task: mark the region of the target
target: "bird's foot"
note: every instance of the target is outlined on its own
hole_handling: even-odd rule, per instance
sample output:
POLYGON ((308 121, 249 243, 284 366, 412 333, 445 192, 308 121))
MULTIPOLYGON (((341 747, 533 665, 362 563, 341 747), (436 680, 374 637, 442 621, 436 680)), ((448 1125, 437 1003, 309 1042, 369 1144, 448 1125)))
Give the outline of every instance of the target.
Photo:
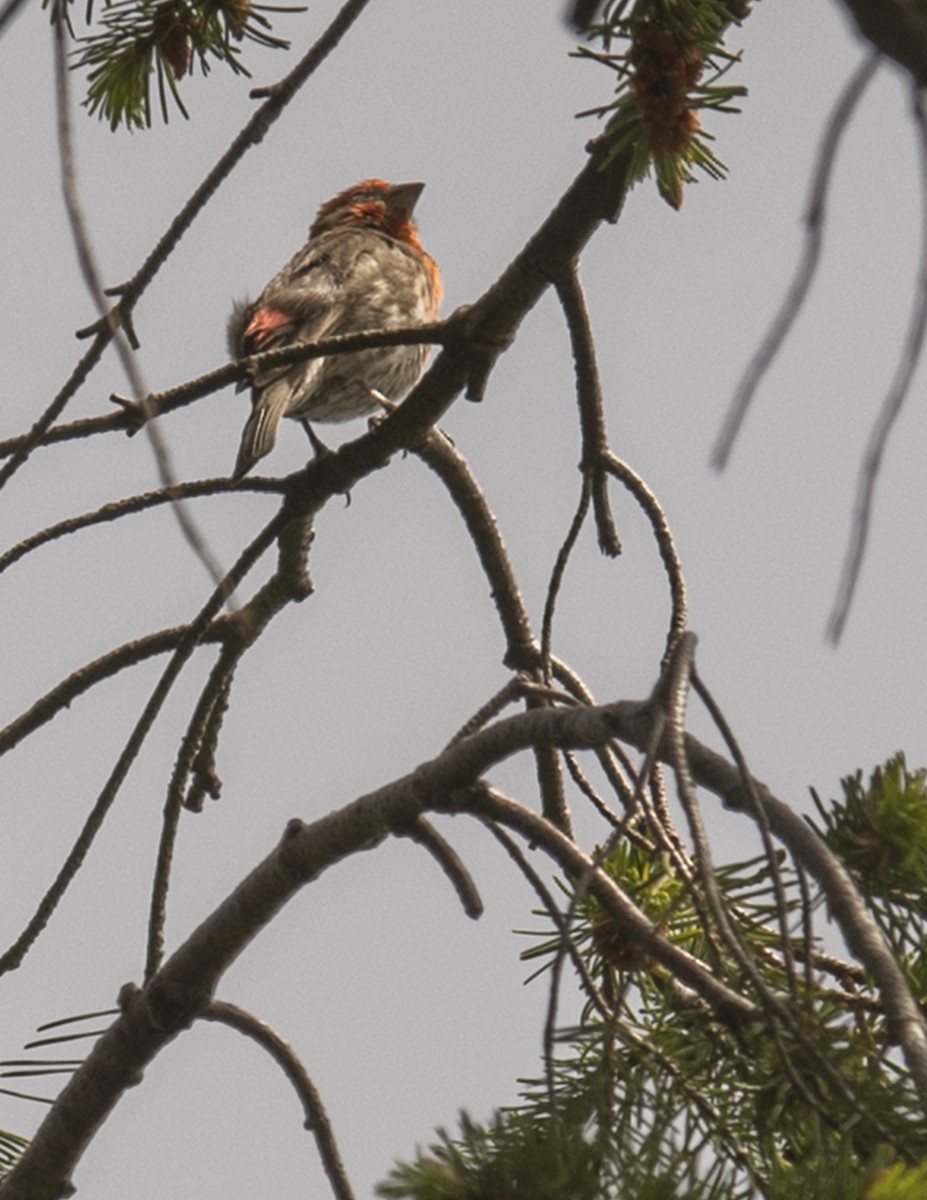
POLYGON ((331 455, 333 452, 318 436, 309 421, 303 419, 300 423, 305 431, 311 443, 315 459, 319 460, 331 455))

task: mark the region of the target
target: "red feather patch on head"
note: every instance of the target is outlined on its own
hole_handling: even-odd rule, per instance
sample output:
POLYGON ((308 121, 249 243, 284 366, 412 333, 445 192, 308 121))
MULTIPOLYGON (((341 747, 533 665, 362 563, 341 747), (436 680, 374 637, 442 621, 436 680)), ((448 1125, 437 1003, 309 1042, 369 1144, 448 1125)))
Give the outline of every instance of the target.
POLYGON ((409 246, 417 252, 423 252, 411 214, 423 185, 417 184, 394 185, 380 179, 368 179, 340 193, 321 206, 309 231, 310 239, 332 229, 347 226, 364 226, 381 230, 389 236, 409 246))

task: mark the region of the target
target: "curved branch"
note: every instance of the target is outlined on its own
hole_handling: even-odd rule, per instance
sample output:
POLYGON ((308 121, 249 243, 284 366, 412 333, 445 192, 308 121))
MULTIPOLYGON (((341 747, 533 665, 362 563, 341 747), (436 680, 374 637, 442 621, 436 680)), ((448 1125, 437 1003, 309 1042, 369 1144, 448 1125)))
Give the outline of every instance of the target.
POLYGON ((805 214, 805 243, 795 275, 778 312, 748 366, 731 402, 710 459, 711 466, 723 471, 759 384, 781 347, 801 309, 815 274, 823 245, 825 204, 835 157, 853 111, 879 64, 879 56, 871 53, 852 75, 828 120, 813 176, 805 214))
POLYGON ((856 589, 868 541, 876 485, 889 437, 909 393, 911 383, 922 353, 927 322, 927 121, 921 96, 915 91, 913 106, 920 147, 922 230, 917 292, 912 307, 905 343, 896 372, 871 431, 859 471, 851 532, 836 601, 827 626, 827 639, 835 646, 841 638, 856 589))
POLYGON ((213 1001, 202 1014, 202 1019, 224 1024, 248 1037, 262 1047, 282 1069, 294 1088, 302 1104, 305 1114, 304 1127, 314 1134, 322 1163, 337 1200, 354 1200, 354 1194, 339 1152, 327 1111, 319 1093, 306 1069, 289 1044, 267 1024, 248 1012, 228 1002, 213 1001))
POLYGON ((506 643, 504 664, 515 670, 535 671, 538 665, 539 648, 533 633, 529 616, 508 553, 489 503, 467 462, 447 436, 439 430, 428 429, 409 447, 440 479, 461 514, 488 582, 492 599, 500 619, 506 643))
POLYGON ((879 50, 893 59, 911 74, 919 87, 927 87, 927 11, 918 0, 843 0, 845 7, 850 11, 861 33, 879 50))
MULTIPOLYGON (((120 646, 74 672, 58 684, 0 731, 0 755, 6 753, 72 703, 79 696, 96 684, 126 668, 168 651, 175 650, 190 628, 186 625, 162 630, 120 646)), ((198 640, 203 643, 221 641, 226 634, 220 620, 198 640)))
POLYGON ((551 679, 551 650, 553 631, 553 624, 557 600, 569 560, 587 515, 593 486, 590 476, 586 475, 583 479, 579 500, 565 537, 558 551, 546 593, 544 610, 542 618, 541 649, 542 667, 545 681, 549 683, 551 679))
POLYGON ((285 523, 287 514, 280 512, 259 532, 192 622, 186 627, 178 640, 170 659, 134 726, 102 790, 98 796, 58 874, 21 933, 0 957, 0 974, 18 968, 29 949, 40 935, 68 887, 79 870, 155 720, 179 675, 228 597, 267 548, 285 523))
POLYGON ((670 584, 671 610, 670 628, 668 632, 664 661, 686 629, 687 619, 687 592, 681 561, 669 523, 657 498, 644 481, 631 467, 609 451, 603 458, 607 469, 619 479, 634 497, 650 523, 670 584))
POLYGON ((407 837, 425 848, 432 855, 454 887, 466 915, 472 919, 479 919, 483 914, 484 908, 483 903, 472 877, 455 850, 430 822, 420 816, 405 830, 396 830, 397 835, 407 837))
MULTIPOLYGON (((280 843, 200 925, 141 990, 127 986, 121 999, 121 1015, 100 1039, 59 1096, 14 1170, 4 1180, 4 1200, 57 1200, 70 1187, 69 1176, 87 1146, 122 1094, 134 1084, 155 1056, 208 1007, 219 978, 243 950, 300 889, 347 856, 377 847, 390 833, 400 833, 426 811, 467 812, 502 823, 545 848, 563 868, 578 875, 590 871, 591 889, 610 916, 682 985, 694 991, 723 1020, 736 1024, 757 1020, 759 1010, 716 979, 697 959, 660 938, 651 921, 563 834, 542 817, 472 785, 484 770, 522 749, 538 744, 586 746, 606 740, 616 732, 611 726, 622 705, 596 709, 537 710, 505 720, 462 741, 413 772, 309 824, 291 820, 280 843)), ((636 716, 630 728, 638 730, 640 705, 625 705, 636 716)))
POLYGON ((603 400, 591 324, 576 261, 557 279, 554 285, 565 314, 572 345, 582 440, 581 471, 589 479, 600 550, 607 556, 614 557, 621 553, 621 545, 609 503, 606 474, 603 468, 603 459, 608 449, 603 400))
MULTIPOLYGON (((461 513, 489 582, 491 595, 502 624, 507 646, 504 663, 539 679, 543 678, 543 665, 524 602, 492 510, 463 456, 459 454, 451 441, 440 431, 430 429, 411 444, 412 451, 417 454, 438 474, 461 513)), ((555 754, 545 747, 535 749, 535 761, 545 814, 561 829, 569 831, 570 819, 559 763, 555 754)), ((546 705, 546 698, 528 695, 527 702, 529 708, 546 705)))
MULTIPOLYGON (((266 493, 280 494, 285 488, 279 480, 255 478, 236 483, 225 477, 179 484, 107 503, 96 510, 63 520, 22 540, 0 556, 0 573, 37 548, 72 533, 171 502, 176 498, 193 498, 201 496, 223 495, 231 491, 248 490, 266 493)), ((56 432, 69 427, 61 426, 56 432)))

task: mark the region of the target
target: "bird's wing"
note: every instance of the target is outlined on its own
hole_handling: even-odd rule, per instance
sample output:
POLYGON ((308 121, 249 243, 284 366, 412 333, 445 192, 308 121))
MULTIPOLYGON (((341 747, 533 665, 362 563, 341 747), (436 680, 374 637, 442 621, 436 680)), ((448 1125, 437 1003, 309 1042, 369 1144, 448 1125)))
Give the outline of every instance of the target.
MULTIPOLYGON (((337 314, 338 277, 331 269, 330 257, 322 250, 307 244, 274 278, 254 304, 230 319, 230 339, 237 336, 238 354, 245 355, 280 348, 298 343, 315 341, 327 335, 337 314), (237 319, 238 328, 233 334, 232 325, 237 319)), ((265 370, 254 377, 254 385, 261 389, 291 368, 283 366, 265 370)))

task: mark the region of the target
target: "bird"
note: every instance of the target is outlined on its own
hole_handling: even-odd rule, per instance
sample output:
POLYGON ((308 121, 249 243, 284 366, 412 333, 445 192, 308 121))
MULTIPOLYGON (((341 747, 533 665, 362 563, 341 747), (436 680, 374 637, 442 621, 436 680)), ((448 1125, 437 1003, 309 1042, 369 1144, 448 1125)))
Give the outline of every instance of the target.
MULTIPOLYGON (((303 246, 265 287, 256 301, 235 302, 226 328, 232 358, 354 332, 414 326, 436 321, 443 292, 439 267, 423 248, 411 216, 425 185, 421 182, 394 184, 371 178, 339 193, 320 207, 303 246)), ((244 428, 232 479, 240 479, 273 449, 283 415, 302 421, 317 453, 325 449, 310 427, 309 421, 338 422, 370 414, 401 400, 423 372, 431 347, 420 344, 382 347, 317 358, 295 364, 264 369, 239 385, 239 390, 251 386, 252 409, 244 428)))

